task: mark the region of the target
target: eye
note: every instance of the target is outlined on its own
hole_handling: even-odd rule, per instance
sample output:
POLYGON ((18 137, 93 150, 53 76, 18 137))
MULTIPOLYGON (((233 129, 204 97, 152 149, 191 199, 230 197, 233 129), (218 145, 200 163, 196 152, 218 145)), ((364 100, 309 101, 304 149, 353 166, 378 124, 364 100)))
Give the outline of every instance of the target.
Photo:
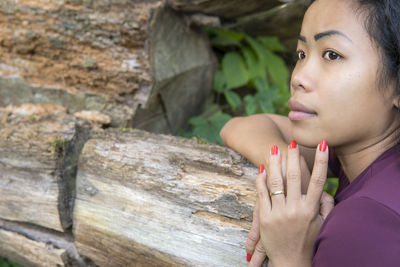
POLYGON ((301 50, 297 51, 296 52, 296 58, 297 60, 301 60, 305 58, 306 56, 305 52, 301 50))
POLYGON ((335 52, 330 50, 326 51, 325 51, 323 55, 323 58, 327 60, 332 61, 337 60, 342 58, 342 56, 335 52))

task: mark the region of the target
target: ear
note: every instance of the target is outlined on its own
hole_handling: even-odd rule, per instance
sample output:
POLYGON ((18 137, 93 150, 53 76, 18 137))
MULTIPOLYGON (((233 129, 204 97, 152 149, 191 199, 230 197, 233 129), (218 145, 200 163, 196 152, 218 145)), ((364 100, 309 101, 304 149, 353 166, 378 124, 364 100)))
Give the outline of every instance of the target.
POLYGON ((396 95, 393 99, 393 104, 399 111, 400 109, 400 95, 396 95))

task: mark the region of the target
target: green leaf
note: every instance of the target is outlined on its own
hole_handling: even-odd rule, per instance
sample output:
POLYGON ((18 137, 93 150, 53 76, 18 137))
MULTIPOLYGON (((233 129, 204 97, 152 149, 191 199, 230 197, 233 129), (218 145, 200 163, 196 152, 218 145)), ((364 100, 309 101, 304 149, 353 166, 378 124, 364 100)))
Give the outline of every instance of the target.
POLYGON ((240 32, 236 32, 225 29, 218 29, 218 34, 222 36, 230 37, 240 42, 241 41, 246 37, 246 34, 240 32))
POLYGON ((224 95, 226 99, 233 111, 234 111, 241 106, 242 102, 240 97, 237 93, 228 90, 224 92, 224 95))
POLYGON ((265 49, 264 53, 265 59, 266 59, 265 64, 266 67, 270 76, 274 82, 277 86, 283 89, 288 89, 288 86, 289 72, 284 61, 279 57, 271 52, 265 49))
POLYGON ((218 35, 210 39, 210 41, 212 46, 223 46, 221 47, 228 46, 240 46, 240 41, 239 41, 231 36, 222 35, 218 35))
POLYGON ((324 190, 332 196, 334 197, 338 188, 338 178, 327 178, 326 185, 325 183, 324 190))
POLYGON ((218 111, 218 112, 214 114, 207 120, 208 119, 203 118, 206 122, 206 124, 199 125, 193 128, 193 135, 197 137, 208 141, 209 142, 216 143, 222 145, 223 145, 223 143, 219 135, 220 131, 227 121, 231 119, 231 116, 220 111, 218 111))
POLYGON ((255 96, 256 100, 257 99, 259 107, 259 112, 266 113, 275 113, 274 106, 273 104, 275 99, 276 99, 276 88, 272 87, 271 87, 267 89, 269 90, 260 90, 255 96))
POLYGON ((217 142, 217 139, 215 134, 215 130, 207 124, 207 126, 199 126, 194 128, 193 130, 193 134, 198 137, 206 140, 210 142, 215 143, 217 142))
POLYGON ((254 51, 261 63, 262 61, 263 65, 265 61, 264 52, 266 50, 264 46, 255 39, 253 37, 247 36, 246 36, 245 40, 248 42, 250 46, 254 51))
POLYGON ((259 92, 268 92, 269 87, 267 82, 266 80, 261 78, 257 78, 254 82, 254 84, 256 88, 259 92))
POLYGON ((224 73, 220 70, 217 70, 214 77, 214 91, 222 93, 224 91, 226 82, 225 79, 224 73))
POLYGON ((225 113, 219 112, 210 118, 210 123, 214 126, 220 130, 232 117, 229 115, 225 113))
POLYGON ((207 125, 207 123, 208 123, 206 119, 200 116, 196 116, 198 117, 194 117, 189 120, 189 124, 193 125, 191 126, 196 126, 207 125))
POLYGON ((284 48, 277 37, 258 37, 257 40, 264 45, 264 47, 273 52, 281 52, 285 50, 284 48))
POLYGON ((266 72, 264 67, 262 63, 257 57, 253 51, 250 47, 243 47, 242 49, 242 53, 244 56, 245 60, 249 73, 249 79, 254 79, 258 77, 266 77, 266 72))
POLYGON ((243 86, 247 84, 249 80, 249 74, 244 62, 243 57, 239 54, 235 52, 231 52, 224 55, 222 62, 222 68, 224 75, 227 87, 227 89, 237 88, 243 86))
POLYGON ((213 140, 215 140, 215 143, 222 145, 223 145, 223 143, 221 139, 219 134, 223 126, 232 118, 230 115, 220 112, 211 117, 210 122, 212 126, 211 131, 213 132, 214 136, 213 140))
POLYGON ((244 100, 246 103, 246 115, 252 115, 256 113, 257 113, 258 104, 257 103, 256 99, 251 95, 247 95, 244 99, 244 100))

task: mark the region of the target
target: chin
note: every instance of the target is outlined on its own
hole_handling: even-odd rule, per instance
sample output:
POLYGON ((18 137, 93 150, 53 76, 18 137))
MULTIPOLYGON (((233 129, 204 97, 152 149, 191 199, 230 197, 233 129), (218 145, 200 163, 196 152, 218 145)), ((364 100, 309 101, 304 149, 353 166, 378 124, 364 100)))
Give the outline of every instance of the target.
POLYGON ((318 145, 324 138, 317 134, 315 132, 310 134, 312 131, 308 130, 298 129, 293 129, 292 127, 292 134, 294 139, 298 144, 308 148, 313 148, 315 149, 318 145))

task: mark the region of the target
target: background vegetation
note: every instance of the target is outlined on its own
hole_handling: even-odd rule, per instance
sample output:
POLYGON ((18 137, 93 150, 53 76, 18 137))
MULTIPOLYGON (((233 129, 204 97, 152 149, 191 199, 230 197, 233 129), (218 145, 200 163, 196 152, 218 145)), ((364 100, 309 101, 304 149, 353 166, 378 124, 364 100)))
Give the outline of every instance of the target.
MULTIPOLYGON (((195 137, 208 142, 223 145, 219 133, 224 124, 234 116, 247 116, 259 113, 271 113, 285 115, 289 112, 287 102, 290 96, 289 87, 289 70, 282 56, 287 52, 276 37, 252 37, 244 33, 230 31, 225 29, 206 28, 210 38, 211 44, 219 62, 219 66, 214 78, 213 91, 210 102, 204 113, 190 119, 191 132, 183 132, 179 134, 188 137, 195 137)), ((338 185, 338 178, 329 178, 324 190, 334 196, 338 185)))
POLYGON ((23 267, 23 265, 18 264, 11 261, 7 259, 0 256, 0 267, 23 267))
POLYGON ((223 29, 206 28, 210 37, 211 43, 220 63, 214 79, 212 99, 204 113, 199 116, 192 118, 189 122, 192 127, 192 132, 180 133, 188 137, 195 136, 212 143, 223 144, 219 136, 219 132, 223 125, 233 116, 245 116, 260 113, 274 113, 288 115, 287 101, 290 95, 288 88, 289 71, 284 61, 278 54, 284 52, 284 48, 276 37, 252 37, 248 35, 223 29))

